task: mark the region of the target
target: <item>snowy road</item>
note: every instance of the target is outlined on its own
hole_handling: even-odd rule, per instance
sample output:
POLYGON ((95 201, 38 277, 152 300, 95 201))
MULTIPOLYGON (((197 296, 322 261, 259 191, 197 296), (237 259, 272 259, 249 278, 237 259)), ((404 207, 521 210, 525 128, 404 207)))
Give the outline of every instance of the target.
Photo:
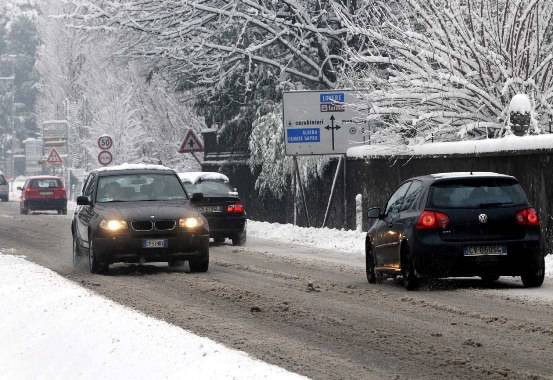
POLYGON ((226 345, 246 352, 259 359, 316 379, 471 379, 552 379, 553 373, 553 301, 551 279, 540 289, 523 289, 518 281, 503 280, 492 289, 481 288, 479 281, 473 279, 440 281, 432 288, 408 293, 398 284, 392 281, 370 287, 365 281, 362 257, 271 241, 250 239, 248 247, 212 246, 212 263, 209 274, 190 274, 185 271, 171 272, 164 265, 116 266, 106 277, 73 270, 71 263, 70 218, 56 215, 18 216, 15 203, 0 204, 0 245, 54 271, 83 286, 114 301, 226 345))

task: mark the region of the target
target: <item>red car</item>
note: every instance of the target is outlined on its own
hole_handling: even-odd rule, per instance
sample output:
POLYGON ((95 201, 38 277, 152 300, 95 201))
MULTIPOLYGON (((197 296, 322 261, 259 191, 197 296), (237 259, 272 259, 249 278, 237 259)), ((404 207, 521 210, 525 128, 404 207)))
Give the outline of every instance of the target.
POLYGON ((61 214, 67 214, 67 196, 62 179, 58 177, 50 176, 34 176, 28 178, 22 188, 18 188, 21 190, 20 211, 21 214, 27 214, 32 211, 39 210, 54 210, 61 214))

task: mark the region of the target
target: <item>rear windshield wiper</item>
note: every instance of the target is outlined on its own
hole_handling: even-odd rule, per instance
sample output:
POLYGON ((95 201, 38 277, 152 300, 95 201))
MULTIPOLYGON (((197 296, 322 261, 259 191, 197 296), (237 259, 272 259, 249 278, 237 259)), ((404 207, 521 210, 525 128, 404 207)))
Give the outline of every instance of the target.
POLYGON ((481 208, 492 207, 505 206, 509 205, 513 205, 513 202, 491 202, 489 203, 482 203, 478 206, 481 208))

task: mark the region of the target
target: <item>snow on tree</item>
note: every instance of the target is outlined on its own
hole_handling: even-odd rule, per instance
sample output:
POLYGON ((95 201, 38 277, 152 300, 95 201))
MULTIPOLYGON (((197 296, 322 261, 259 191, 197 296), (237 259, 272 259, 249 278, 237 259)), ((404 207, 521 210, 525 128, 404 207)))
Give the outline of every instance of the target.
POLYGON ((203 120, 195 116, 190 107, 185 104, 172 92, 168 90, 172 87, 163 77, 152 72, 144 62, 137 62, 122 54, 123 49, 116 35, 107 36, 92 32, 76 30, 67 26, 64 19, 59 17, 67 8, 57 0, 44 3, 39 24, 42 42, 37 68, 41 76, 41 91, 39 113, 41 120, 66 118, 70 121, 72 150, 82 157, 73 157, 74 164, 89 169, 97 165, 96 160, 97 151, 96 140, 100 135, 107 133, 114 138, 114 163, 139 161, 145 159, 162 162, 180 169, 189 167, 197 169, 197 165, 192 158, 177 153, 178 146, 187 128, 192 128, 198 131, 203 127, 203 120))
POLYGON ((366 14, 365 19, 360 15, 354 20, 345 12, 340 15, 354 37, 363 41, 364 47, 358 51, 349 50, 352 56, 351 68, 343 81, 355 87, 368 89, 366 99, 370 113, 387 122, 390 128, 383 132, 381 138, 388 140, 398 135, 416 140, 428 140, 433 136, 438 139, 452 140, 469 137, 498 136, 509 132, 509 104, 514 95, 520 93, 527 94, 531 100, 535 117, 534 132, 553 115, 551 104, 553 96, 553 2, 542 0, 521 0, 517 1, 497 0, 397 0, 393 1, 375 1, 361 11, 366 14))

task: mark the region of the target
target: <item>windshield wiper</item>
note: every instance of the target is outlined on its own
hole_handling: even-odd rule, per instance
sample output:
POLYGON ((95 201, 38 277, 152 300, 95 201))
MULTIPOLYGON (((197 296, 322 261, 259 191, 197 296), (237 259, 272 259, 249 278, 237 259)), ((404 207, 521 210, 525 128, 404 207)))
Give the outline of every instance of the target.
POLYGON ((478 206, 481 208, 492 207, 504 206, 511 205, 514 203, 512 202, 491 202, 489 203, 482 203, 478 206))

